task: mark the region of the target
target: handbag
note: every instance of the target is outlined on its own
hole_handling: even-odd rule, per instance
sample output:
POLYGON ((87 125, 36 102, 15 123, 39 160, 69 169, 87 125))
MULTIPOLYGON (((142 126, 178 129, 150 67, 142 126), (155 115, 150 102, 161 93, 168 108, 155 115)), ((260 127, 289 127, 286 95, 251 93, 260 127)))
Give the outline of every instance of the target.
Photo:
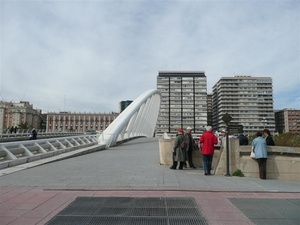
POLYGON ((255 159, 254 146, 251 151, 250 156, 251 158, 255 159))

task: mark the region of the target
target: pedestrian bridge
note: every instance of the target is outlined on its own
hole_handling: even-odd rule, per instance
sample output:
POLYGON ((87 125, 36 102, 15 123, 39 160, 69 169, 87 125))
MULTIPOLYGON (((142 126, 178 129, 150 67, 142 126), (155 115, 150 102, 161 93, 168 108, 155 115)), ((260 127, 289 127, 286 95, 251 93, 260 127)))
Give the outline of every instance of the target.
POLYGON ((137 98, 100 134, 94 135, 83 135, 34 140, 18 141, 0 144, 0 169, 14 166, 50 157, 56 156, 60 154, 74 151, 78 151, 78 154, 101 150, 118 144, 127 140, 139 137, 153 137, 160 106, 160 92, 157 90, 148 90, 137 98))
POLYGON ((130 104, 103 132, 100 136, 99 141, 100 144, 104 144, 108 147, 115 145, 119 142, 136 137, 142 137, 140 136, 149 137, 153 137, 157 120, 158 115, 160 106, 160 97, 161 99, 160 91, 156 90, 149 90, 141 95, 130 104))

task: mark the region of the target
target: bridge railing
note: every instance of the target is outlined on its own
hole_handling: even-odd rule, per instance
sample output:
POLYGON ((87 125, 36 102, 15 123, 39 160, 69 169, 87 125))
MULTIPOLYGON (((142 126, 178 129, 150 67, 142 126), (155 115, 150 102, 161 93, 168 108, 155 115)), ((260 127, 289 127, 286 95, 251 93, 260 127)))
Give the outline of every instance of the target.
MULTIPOLYGON (((137 98, 100 134, 62 137, 43 139, 0 143, 0 169, 25 163, 52 156, 76 149, 95 145, 95 149, 103 149, 115 145, 120 142, 130 139, 143 136, 146 137, 152 137, 154 134, 156 123, 159 111, 161 94, 159 90, 148 90, 137 98)), ((0 137, 9 136, 25 135, 29 137, 29 133, 19 132, 15 134, 7 134, 7 133, 0 137)), ((38 136, 49 135, 54 136, 54 132, 38 132, 38 136)), ((58 132, 57 136, 67 135, 67 132, 58 132)), ((71 136, 76 133, 71 132, 71 136)))
MULTIPOLYGON (((30 162, 41 159, 76 150, 80 148, 89 147, 94 145, 98 145, 98 135, 82 135, 80 136, 75 136, 55 138, 36 140, 21 141, 15 142, 0 143, 0 169, 17 165, 30 162)), ((102 145, 103 149, 105 148, 105 145, 102 145)))
MULTIPOLYGON (((63 136, 76 135, 80 135, 84 133, 82 132, 61 132, 57 131, 51 132, 43 132, 37 131, 38 136, 63 136)), ((28 137, 29 139, 30 131, 29 133, 26 129, 26 132, 8 133, 3 134, 5 133, 0 134, 0 138, 13 138, 24 137, 28 137)))

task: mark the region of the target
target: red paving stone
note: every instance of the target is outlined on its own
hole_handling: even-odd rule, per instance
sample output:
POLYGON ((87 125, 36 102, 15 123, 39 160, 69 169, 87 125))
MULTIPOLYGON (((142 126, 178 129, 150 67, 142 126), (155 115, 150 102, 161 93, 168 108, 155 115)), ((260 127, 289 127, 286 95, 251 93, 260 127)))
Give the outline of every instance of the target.
POLYGON ((39 218, 34 218, 23 217, 19 218, 8 224, 11 225, 27 225, 36 224, 40 221, 42 220, 39 218))
POLYGON ((238 209, 227 199, 230 198, 298 198, 300 193, 266 193, 244 192, 217 192, 189 191, 168 190, 164 191, 160 189, 145 189, 125 188, 124 190, 117 188, 113 190, 106 191, 90 188, 85 191, 80 191, 80 189, 56 190, 32 187, 31 189, 27 187, 21 188, 17 188, 12 187, 11 192, 8 187, 0 188, 1 197, 0 212, 0 217, 1 225, 15 225, 19 224, 38 225, 44 224, 67 206, 79 196, 102 197, 119 196, 130 197, 193 197, 196 201, 208 221, 213 225, 252 225, 253 223, 238 209))

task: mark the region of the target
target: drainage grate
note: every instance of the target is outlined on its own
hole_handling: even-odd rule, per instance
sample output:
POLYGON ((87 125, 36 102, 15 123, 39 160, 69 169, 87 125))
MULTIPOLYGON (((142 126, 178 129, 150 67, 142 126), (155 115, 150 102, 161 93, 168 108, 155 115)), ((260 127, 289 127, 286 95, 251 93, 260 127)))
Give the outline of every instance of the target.
POLYGON ((60 212, 47 223, 49 225, 67 225, 71 224, 86 225, 96 224, 107 225, 207 225, 208 223, 199 208, 194 198, 185 197, 181 198, 140 198, 118 197, 78 197, 73 202, 60 212))
POLYGON ((261 225, 269 225, 267 224, 273 225, 282 224, 287 225, 291 224, 292 225, 300 225, 300 199, 264 199, 266 198, 260 199, 247 198, 242 199, 238 198, 230 198, 229 200, 250 219, 254 224, 261 225))

